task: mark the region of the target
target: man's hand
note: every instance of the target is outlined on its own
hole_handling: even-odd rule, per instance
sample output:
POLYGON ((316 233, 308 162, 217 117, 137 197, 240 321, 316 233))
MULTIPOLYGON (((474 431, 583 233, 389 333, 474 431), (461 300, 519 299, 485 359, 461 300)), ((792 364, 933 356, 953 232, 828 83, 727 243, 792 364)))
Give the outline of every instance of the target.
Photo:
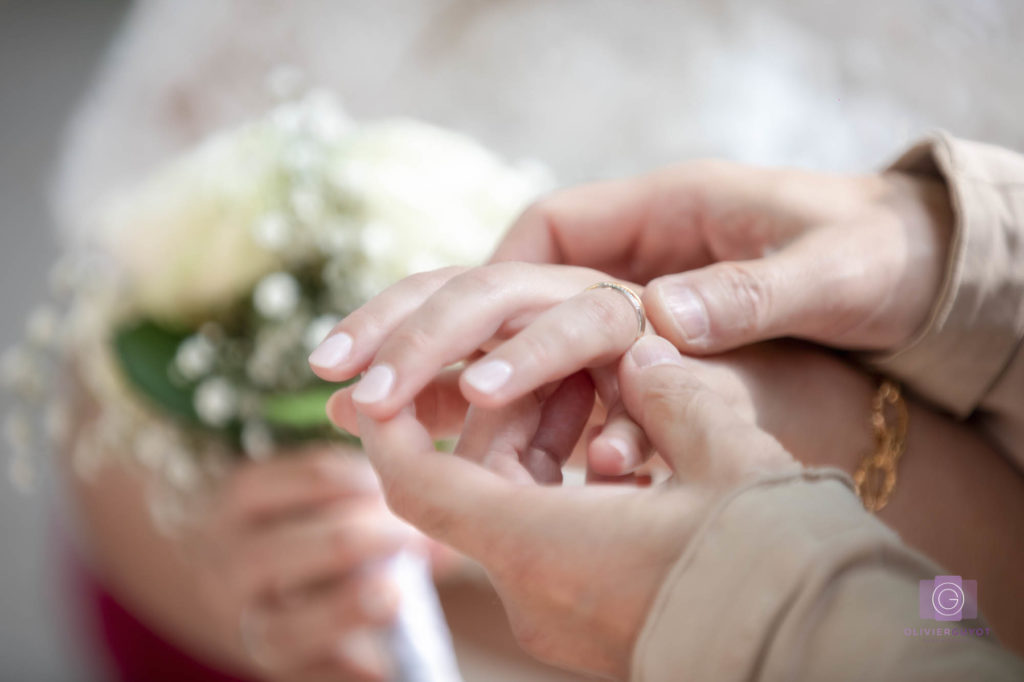
POLYGON ((847 176, 778 169, 764 169, 717 161, 702 161, 671 167, 638 178, 587 185, 560 191, 535 204, 519 218, 493 256, 493 261, 524 261, 585 266, 646 286, 643 299, 656 330, 689 354, 714 353, 773 337, 795 336, 847 349, 892 349, 907 343, 926 320, 943 281, 953 216, 944 184, 899 173, 847 176))

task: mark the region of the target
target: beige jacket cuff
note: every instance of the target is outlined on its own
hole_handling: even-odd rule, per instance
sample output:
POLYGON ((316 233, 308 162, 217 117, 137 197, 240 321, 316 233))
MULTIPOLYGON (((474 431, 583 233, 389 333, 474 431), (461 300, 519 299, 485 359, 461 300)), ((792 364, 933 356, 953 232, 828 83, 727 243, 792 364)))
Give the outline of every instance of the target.
MULTIPOLYGON (((773 638, 779 638, 782 622, 795 603, 821 593, 842 567, 862 561, 876 561, 888 554, 917 557, 901 546, 895 534, 862 510, 847 476, 837 470, 805 470, 799 473, 759 479, 734 491, 716 507, 668 575, 637 642, 634 653, 632 679, 641 682, 660 682, 679 679, 730 681, 761 679, 765 665, 787 666, 770 651, 773 638)), ((924 577, 937 574, 931 565, 912 557, 911 563, 924 577)), ((911 603, 907 622, 916 623, 916 582, 910 587, 911 603)), ((801 647, 797 644, 781 654, 799 656, 801 647)), ((860 622, 851 627, 870 627, 870 623, 860 622)))
POLYGON ((887 355, 870 357, 867 362, 887 374, 899 378, 918 393, 961 418, 970 415, 1001 382, 1020 350, 1024 333, 1024 157, 994 146, 959 140, 941 132, 932 139, 916 145, 891 166, 894 171, 942 177, 948 186, 956 223, 950 247, 946 279, 927 324, 907 346, 887 355))

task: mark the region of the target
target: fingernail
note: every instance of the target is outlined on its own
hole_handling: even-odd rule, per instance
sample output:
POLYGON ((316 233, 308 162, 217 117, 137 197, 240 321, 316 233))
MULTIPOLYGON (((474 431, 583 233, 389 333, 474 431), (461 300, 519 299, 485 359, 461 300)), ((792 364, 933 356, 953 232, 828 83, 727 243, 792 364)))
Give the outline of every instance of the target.
POLYGON ((352 394, 352 400, 359 403, 373 403, 381 401, 390 394, 395 380, 395 372, 388 364, 381 364, 373 367, 361 378, 352 394))
POLYGON ((603 438, 603 441, 620 456, 621 460, 620 464, 623 472, 633 467, 633 458, 630 453, 629 445, 623 439, 613 436, 603 438))
POLYGON ((709 322, 706 307, 701 298, 689 287, 680 283, 670 283, 663 286, 662 294, 666 305, 676 321, 683 335, 690 341, 698 341, 707 335, 709 331, 709 322))
POLYGON ((360 604, 365 614, 375 621, 381 621, 387 619, 395 612, 397 599, 394 589, 388 586, 375 585, 360 591, 360 604))
POLYGON ((329 369, 338 365, 348 357, 353 344, 353 338, 348 334, 343 332, 326 338, 311 354, 308 360, 310 365, 323 369, 329 369))
POLYGON ((501 360, 489 360, 472 365, 464 373, 466 382, 481 393, 492 394, 506 384, 513 372, 513 368, 508 362, 501 360))
POLYGON ((660 337, 651 335, 643 337, 636 342, 629 351, 632 358, 638 367, 642 368, 665 364, 671 364, 678 365, 682 364, 680 354, 670 342, 660 337))

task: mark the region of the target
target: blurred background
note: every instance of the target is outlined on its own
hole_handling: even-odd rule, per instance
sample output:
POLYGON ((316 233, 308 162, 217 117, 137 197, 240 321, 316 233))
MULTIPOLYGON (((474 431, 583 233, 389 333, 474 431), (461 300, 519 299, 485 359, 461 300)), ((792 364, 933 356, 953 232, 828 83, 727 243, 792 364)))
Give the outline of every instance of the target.
MULTIPOLYGON (((491 0, 384 0, 376 2, 313 0, 147 0, 137 3, 108 0, 0 0, 0 348, 19 339, 27 312, 46 294, 46 271, 61 246, 87 238, 93 202, 213 131, 259 113, 269 105, 268 75, 286 67, 310 84, 335 89, 356 118, 406 114, 467 132, 508 157, 541 159, 563 183, 624 174, 683 159, 714 156, 765 164, 796 164, 820 169, 859 171, 878 167, 931 128, 946 128, 955 134, 1024 150, 1024 51, 1024 4, 1014 0, 763 1, 491 0)), ((57 536, 71 526, 62 517, 59 487, 45 474, 41 491, 28 499, 0 482, 0 680, 91 680, 60 585, 57 536)), ((12 401, 1 395, 0 413, 6 413, 12 401)))

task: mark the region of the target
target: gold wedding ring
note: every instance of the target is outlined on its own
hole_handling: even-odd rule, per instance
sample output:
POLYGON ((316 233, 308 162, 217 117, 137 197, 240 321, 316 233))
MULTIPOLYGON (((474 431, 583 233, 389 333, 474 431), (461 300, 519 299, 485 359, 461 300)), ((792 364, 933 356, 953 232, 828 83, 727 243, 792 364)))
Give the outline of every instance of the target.
POLYGON ((647 319, 644 306, 640 297, 637 293, 628 287, 615 282, 606 281, 602 281, 587 287, 586 291, 604 288, 611 289, 621 294, 627 299, 634 310, 637 318, 638 328, 636 339, 638 339, 645 334, 647 323, 647 319))

